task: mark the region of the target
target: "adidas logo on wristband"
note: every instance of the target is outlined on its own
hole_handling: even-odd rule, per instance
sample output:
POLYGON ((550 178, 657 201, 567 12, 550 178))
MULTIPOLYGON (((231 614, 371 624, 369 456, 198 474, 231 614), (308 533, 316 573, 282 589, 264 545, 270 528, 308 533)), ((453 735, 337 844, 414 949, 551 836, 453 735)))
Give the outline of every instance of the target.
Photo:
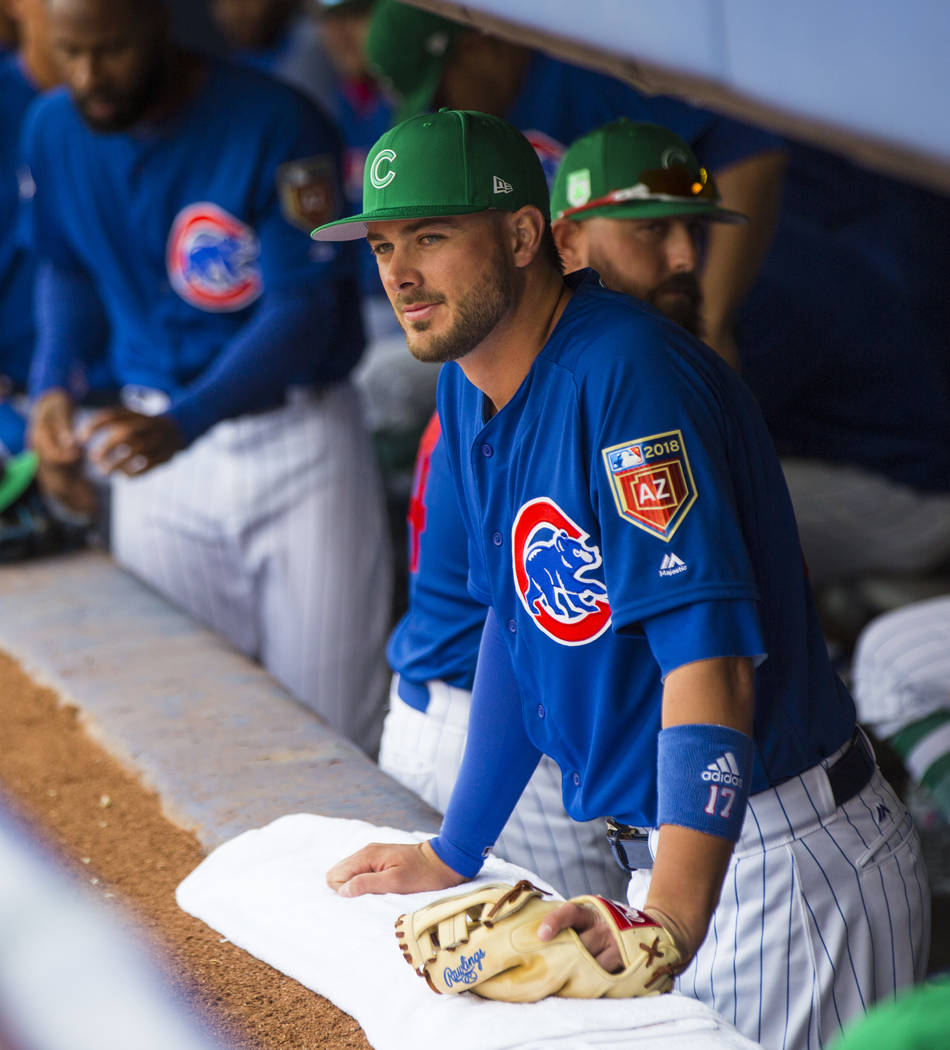
POLYGON ((718 783, 742 787, 743 783, 739 768, 734 755, 731 751, 727 751, 714 762, 709 764, 700 776, 704 782, 718 783))

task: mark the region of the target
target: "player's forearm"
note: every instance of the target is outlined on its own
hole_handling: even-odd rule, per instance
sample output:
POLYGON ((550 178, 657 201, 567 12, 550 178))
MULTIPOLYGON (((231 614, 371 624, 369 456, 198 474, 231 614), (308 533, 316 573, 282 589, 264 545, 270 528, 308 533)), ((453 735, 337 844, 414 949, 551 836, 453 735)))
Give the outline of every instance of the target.
POLYGON ((703 941, 711 915, 718 902, 723 881, 742 820, 750 780, 754 705, 754 674, 751 658, 737 657, 696 661, 671 671, 665 680, 660 755, 658 778, 660 831, 646 907, 659 913, 677 937, 686 955, 693 955, 703 941))
POLYGON ((484 850, 494 844, 539 760, 540 754, 527 737, 524 727, 519 688, 493 612, 489 611, 479 652, 465 754, 439 836, 432 843, 436 856, 461 874, 472 878, 482 866, 484 850))
POLYGON ((36 267, 34 305, 37 335, 29 382, 30 395, 35 398, 52 389, 70 390, 72 376, 76 363, 89 360, 101 349, 108 334, 99 298, 89 277, 81 271, 62 267, 48 260, 41 260, 36 267))
POLYGON ((746 215, 750 221, 745 225, 710 224, 701 280, 703 296, 703 316, 706 340, 738 371, 739 362, 731 342, 734 314, 751 287, 761 264, 771 244, 780 202, 786 159, 785 152, 775 151, 750 157, 716 173, 716 182, 724 205, 746 215))
MULTIPOLYGON (((288 386, 295 383, 318 384, 339 380, 348 373, 358 356, 359 344, 341 345, 340 334, 344 326, 338 312, 347 308, 336 299, 338 290, 333 282, 310 289, 270 293, 255 315, 206 370, 173 402, 169 412, 188 445, 217 422, 281 403, 288 386)), ((348 305, 358 310, 358 302, 348 305)))

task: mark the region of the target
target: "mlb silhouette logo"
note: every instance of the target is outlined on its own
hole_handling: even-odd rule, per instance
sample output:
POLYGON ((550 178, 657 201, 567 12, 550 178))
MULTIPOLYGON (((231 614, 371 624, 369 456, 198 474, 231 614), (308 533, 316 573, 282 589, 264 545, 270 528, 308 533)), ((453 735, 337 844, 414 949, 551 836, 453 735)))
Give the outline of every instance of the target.
POLYGON ((248 306, 262 294, 263 284, 259 263, 260 247, 258 237, 252 228, 217 205, 209 202, 197 202, 182 209, 173 222, 166 248, 166 267, 170 283, 180 297, 195 307, 212 312, 233 312, 248 306))
POLYGON ((676 430, 653 435, 601 450, 618 512, 622 517, 648 532, 666 540, 672 537, 698 496, 681 432, 676 430))
POLYGON ((616 450, 610 453, 610 467, 612 471, 618 471, 642 465, 645 461, 642 451, 638 445, 630 445, 616 450))

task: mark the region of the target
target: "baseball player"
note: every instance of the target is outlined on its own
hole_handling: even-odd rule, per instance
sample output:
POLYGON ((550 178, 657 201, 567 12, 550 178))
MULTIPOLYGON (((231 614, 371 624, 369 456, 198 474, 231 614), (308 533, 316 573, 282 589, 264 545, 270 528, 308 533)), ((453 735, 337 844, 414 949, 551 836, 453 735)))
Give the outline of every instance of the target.
MULTIPOLYGON (((18 32, 18 47, 15 54, 0 58, 0 176, 0 458, 19 453, 24 447, 26 428, 26 390, 35 337, 33 318, 33 259, 24 238, 21 219, 20 195, 28 197, 32 187, 28 178, 20 177, 19 140, 26 111, 39 92, 58 84, 58 76, 49 47, 44 0, 18 0, 9 8, 18 32)), ((112 382, 104 354, 79 366, 69 378, 74 396, 87 402, 103 394, 112 382)))
POLYGON ((390 611, 390 557, 387 528, 373 458, 347 374, 361 353, 362 338, 352 254, 312 243, 306 235, 314 216, 332 214, 339 200, 338 139, 322 115, 298 93, 262 75, 180 52, 170 44, 162 5, 121 0, 50 0, 51 40, 69 89, 38 100, 27 121, 26 150, 36 190, 32 206, 40 332, 33 378, 32 442, 42 461, 64 473, 75 472, 83 457, 112 479, 112 550, 119 561, 265 665, 292 692, 366 750, 375 752, 385 698, 384 646, 390 611), (123 401, 77 430, 64 379, 88 332, 75 320, 101 301, 111 324, 111 360, 123 401))
MULTIPOLYGON (((751 395, 721 358, 645 304, 602 288, 589 271, 562 278, 548 224, 544 174, 527 140, 503 121, 477 113, 446 110, 404 121, 381 138, 369 157, 362 214, 320 227, 318 240, 367 236, 413 355, 443 362, 438 408, 469 543, 470 591, 489 608, 476 671, 466 752, 439 836, 419 846, 372 845, 332 867, 326 878, 342 895, 446 888, 476 875, 543 752, 558 761, 566 810, 578 820, 610 816, 619 857, 632 828, 649 826, 653 869, 632 881, 627 896, 669 931, 690 963, 677 983, 766 1046, 814 1047, 832 1038, 845 1020, 924 974, 929 938, 929 891, 912 820, 880 774, 855 720, 853 701, 831 669, 808 587, 781 469, 751 395)), ((542 939, 573 925, 608 971, 620 961, 617 949, 591 911, 567 904, 538 930, 542 939)), ((687 173, 695 197, 712 199, 712 185, 699 170, 687 173)))
MULTIPOLYGON (((486 610, 467 591, 467 550, 437 416, 423 436, 416 465, 409 514, 409 607, 390 638, 387 654, 395 672, 380 750, 380 766, 444 813, 462 759, 477 652, 486 610)), ((553 211, 560 218, 552 227, 566 272, 593 265, 610 286, 651 302, 694 333, 699 325, 701 294, 696 273, 702 238, 707 221, 736 221, 740 217, 707 199, 692 198, 689 185, 666 185, 665 201, 623 198, 639 182, 641 172, 663 171, 663 157, 679 156, 694 170, 700 167, 687 143, 665 128, 622 119, 584 137, 569 148, 555 178, 553 211), (620 194, 619 201, 605 199, 612 190, 620 194)), ((560 775, 553 760, 544 756, 496 844, 497 853, 544 876, 566 896, 597 891, 618 896, 620 869, 608 857, 601 822, 576 823, 563 810, 560 775)))

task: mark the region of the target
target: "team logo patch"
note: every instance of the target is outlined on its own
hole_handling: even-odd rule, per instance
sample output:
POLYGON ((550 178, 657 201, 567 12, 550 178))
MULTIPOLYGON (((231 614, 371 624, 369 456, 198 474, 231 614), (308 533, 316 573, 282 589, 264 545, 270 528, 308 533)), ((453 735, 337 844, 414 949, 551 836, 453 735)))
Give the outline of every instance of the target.
POLYGON ((672 537, 697 498, 697 494, 681 431, 677 430, 653 435, 603 449, 602 454, 619 514, 642 529, 666 540, 672 537))
POLYGON ((554 502, 545 498, 538 498, 523 505, 517 514, 512 530, 513 570, 515 584, 523 606, 542 632, 562 645, 579 645, 589 643, 601 635, 610 625, 611 612, 604 583, 598 578, 602 560, 599 549, 588 542, 590 537, 554 502))
POLYGON ((281 210, 288 222, 308 233, 318 226, 331 221, 337 217, 340 212, 333 161, 330 156, 324 155, 286 162, 278 167, 276 175, 281 210))
POLYGON ((542 132, 534 129, 530 129, 523 132, 535 151, 541 163, 549 188, 553 185, 555 175, 565 152, 565 148, 563 144, 542 132))
POLYGON ((173 288, 188 303, 206 311, 224 312, 237 311, 247 306, 260 296, 263 286, 259 264, 260 244, 254 229, 211 202, 200 202, 185 207, 174 220, 167 243, 166 254, 167 273, 173 288))

